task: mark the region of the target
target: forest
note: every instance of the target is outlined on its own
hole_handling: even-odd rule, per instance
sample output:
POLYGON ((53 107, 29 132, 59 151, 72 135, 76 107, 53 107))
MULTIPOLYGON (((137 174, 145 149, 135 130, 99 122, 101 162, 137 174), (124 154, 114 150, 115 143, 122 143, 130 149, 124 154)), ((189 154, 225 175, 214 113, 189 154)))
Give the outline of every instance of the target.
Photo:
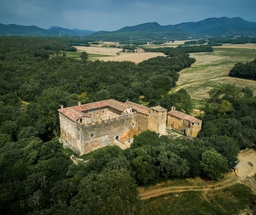
POLYGON ((248 79, 252 80, 256 80, 256 60, 255 58, 252 62, 242 63, 241 62, 237 63, 231 70, 230 69, 229 76, 234 77, 248 79))
MULTIPOLYGON (((165 57, 157 57, 138 64, 130 62, 112 62, 92 61, 88 60, 86 53, 81 53, 81 59, 67 58, 66 52, 75 50, 68 41, 44 38, 0 37, 0 105, 1 109, 0 118, 0 193, 0 214, 140 214, 144 203, 139 199, 137 187, 152 184, 169 179, 193 177, 198 176, 213 180, 220 178, 236 164, 238 154, 240 149, 255 147, 256 137, 256 99, 249 88, 240 88, 233 85, 224 85, 209 91, 210 98, 204 110, 203 127, 197 139, 193 140, 163 136, 159 137, 155 132, 146 131, 135 137, 130 149, 122 150, 116 146, 108 146, 96 151, 87 160, 76 165, 70 160, 71 151, 62 147, 58 140, 59 132, 59 122, 57 109, 62 105, 67 106, 76 105, 78 101, 85 103, 111 98, 121 101, 129 100, 150 106, 160 105, 168 109, 173 105, 179 110, 189 113, 193 107, 189 94, 183 89, 173 94, 169 94, 170 89, 174 87, 179 79, 179 70, 191 66, 196 60, 189 57, 189 51, 180 48, 168 50, 165 57)), ((200 49, 205 51, 205 46, 200 49)))

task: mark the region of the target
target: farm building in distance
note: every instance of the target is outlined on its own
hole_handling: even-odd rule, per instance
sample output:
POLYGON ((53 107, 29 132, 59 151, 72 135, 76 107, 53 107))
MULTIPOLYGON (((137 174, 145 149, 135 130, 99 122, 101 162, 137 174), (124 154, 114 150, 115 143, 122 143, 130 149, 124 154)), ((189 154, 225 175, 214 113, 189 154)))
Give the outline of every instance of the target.
POLYGON ((121 142, 132 139, 134 135, 136 135, 148 129, 162 135, 166 134, 166 125, 190 137, 195 138, 200 130, 202 122, 199 120, 191 116, 175 110, 175 107, 169 112, 164 108, 160 106, 152 107, 150 108, 133 102, 127 101, 124 103, 111 99, 87 104, 82 104, 80 103, 76 106, 63 108, 59 109, 60 129, 60 141, 63 143, 64 147, 68 147, 75 151, 79 155, 88 153, 97 149, 108 145, 116 141, 121 142))

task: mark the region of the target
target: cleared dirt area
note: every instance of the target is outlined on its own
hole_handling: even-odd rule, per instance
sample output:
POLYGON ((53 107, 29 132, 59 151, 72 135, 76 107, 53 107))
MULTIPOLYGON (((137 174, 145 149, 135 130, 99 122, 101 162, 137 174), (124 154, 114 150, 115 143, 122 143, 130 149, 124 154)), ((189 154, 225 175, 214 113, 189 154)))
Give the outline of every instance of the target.
POLYGON ((216 181, 205 181, 199 178, 191 179, 186 179, 184 183, 190 185, 179 186, 173 185, 173 181, 169 181, 152 186, 146 188, 142 187, 139 188, 139 195, 143 201, 144 200, 163 195, 170 193, 178 193, 192 191, 209 192, 207 191, 219 190, 233 185, 237 183, 242 183, 250 187, 255 194, 256 192, 256 185, 255 181, 252 176, 256 175, 256 151, 252 149, 241 151, 238 157, 240 162, 238 166, 238 171, 234 172, 233 170, 229 173, 225 175, 224 179, 216 181))
POLYGON ((252 149, 248 150, 245 150, 241 152, 240 153, 238 157, 238 158, 240 162, 238 166, 238 169, 237 174, 240 178, 242 180, 246 178, 246 177, 250 177, 255 175, 256 173, 256 151, 252 149))

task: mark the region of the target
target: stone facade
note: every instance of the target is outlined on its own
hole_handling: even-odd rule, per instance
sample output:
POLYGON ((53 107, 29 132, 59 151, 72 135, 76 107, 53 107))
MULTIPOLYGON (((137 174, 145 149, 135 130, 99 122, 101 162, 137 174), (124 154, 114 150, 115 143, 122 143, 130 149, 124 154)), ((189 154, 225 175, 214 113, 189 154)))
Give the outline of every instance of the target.
MULTIPOLYGON (((92 151, 110 144, 116 141, 127 141, 140 133, 148 129, 154 131, 160 135, 166 134, 166 125, 178 130, 184 125, 180 121, 184 119, 175 118, 170 112, 167 115, 167 110, 159 106, 149 108, 139 104, 128 101, 124 103, 111 99, 82 105, 80 103, 76 106, 59 109, 60 129, 61 134, 60 139, 63 143, 64 147, 69 147, 79 155, 88 153, 92 151)), ((193 124, 193 129, 191 124, 190 126, 192 129, 187 129, 185 134, 192 137, 196 137, 197 134, 201 127, 196 128, 197 125, 193 124)))
POLYGON ((188 137, 195 138, 197 138, 196 137, 201 129, 202 123, 202 121, 192 116, 186 114, 182 112, 175 110, 175 106, 170 109, 172 110, 168 112, 167 117, 167 126, 172 128, 172 129, 177 131, 180 133, 182 133, 188 137))

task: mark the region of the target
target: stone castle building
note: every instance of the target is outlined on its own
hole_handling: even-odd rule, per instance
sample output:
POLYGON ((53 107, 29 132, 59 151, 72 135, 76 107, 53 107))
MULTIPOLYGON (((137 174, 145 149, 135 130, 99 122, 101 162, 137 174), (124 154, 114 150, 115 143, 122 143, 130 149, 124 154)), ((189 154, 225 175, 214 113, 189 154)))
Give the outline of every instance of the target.
POLYGON ((191 116, 175 110, 175 107, 169 112, 164 108, 160 106, 152 107, 150 108, 133 102, 127 101, 124 103, 112 99, 86 104, 77 103, 79 104, 76 106, 63 108, 59 109, 60 129, 60 141, 63 143, 64 147, 69 147, 79 155, 88 153, 99 148, 106 146, 115 141, 126 141, 132 139, 134 135, 136 135, 148 129, 162 135, 166 133, 166 126, 168 126, 191 137, 195 138, 200 130, 202 122, 199 120, 191 116))

